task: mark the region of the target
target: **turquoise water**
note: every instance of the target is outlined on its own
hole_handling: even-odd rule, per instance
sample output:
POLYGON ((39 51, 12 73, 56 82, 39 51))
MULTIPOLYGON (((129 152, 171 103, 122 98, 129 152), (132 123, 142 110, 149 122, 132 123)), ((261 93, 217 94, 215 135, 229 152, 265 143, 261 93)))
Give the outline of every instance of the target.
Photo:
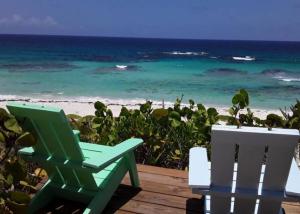
POLYGON ((2 99, 18 99, 26 97, 42 99, 79 100, 83 101, 100 99, 123 100, 125 104, 129 99, 138 102, 142 99, 173 101, 183 94, 185 103, 189 99, 193 99, 197 102, 222 106, 228 106, 235 91, 241 88, 247 89, 251 95, 251 107, 268 108, 277 108, 291 105, 299 98, 300 86, 300 44, 282 43, 229 42, 221 41, 152 40, 108 38, 16 36, 0 36, 0 95, 2 99), (245 56, 250 56, 251 61, 246 60, 245 56), (242 60, 232 58, 242 56, 242 60))

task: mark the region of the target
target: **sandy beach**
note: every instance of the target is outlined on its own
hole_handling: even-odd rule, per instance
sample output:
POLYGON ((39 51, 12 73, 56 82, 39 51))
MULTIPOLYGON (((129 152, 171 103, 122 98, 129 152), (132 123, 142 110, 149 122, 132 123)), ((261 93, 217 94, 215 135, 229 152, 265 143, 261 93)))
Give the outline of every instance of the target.
MULTIPOLYGON (((25 99, 27 100, 19 101, 20 102, 26 102, 38 104, 58 107, 63 109, 66 114, 77 114, 82 116, 89 115, 94 115, 95 110, 94 107, 94 103, 90 101, 74 101, 52 100, 25 99)), ((136 109, 140 107, 141 102, 139 103, 135 101, 121 102, 116 100, 115 102, 104 100, 99 100, 108 106, 108 108, 112 110, 114 116, 118 116, 123 105, 129 109, 136 109)), ((265 119, 268 114, 272 113, 276 114, 281 115, 281 113, 279 109, 270 110, 254 108, 251 108, 255 116, 261 119, 265 119)), ((224 115, 229 115, 228 112, 229 107, 219 107, 211 106, 207 105, 206 107, 215 107, 219 113, 219 114, 224 115)), ((13 100, 0 100, 0 108, 6 108, 7 101, 15 101, 13 100)), ((153 108, 161 108, 163 104, 162 103, 154 102, 153 104, 153 108)), ((166 108, 173 104, 170 103, 165 103, 164 105, 166 108)), ((240 111, 245 113, 245 110, 240 111)), ((182 104, 185 105, 187 104, 182 104)))

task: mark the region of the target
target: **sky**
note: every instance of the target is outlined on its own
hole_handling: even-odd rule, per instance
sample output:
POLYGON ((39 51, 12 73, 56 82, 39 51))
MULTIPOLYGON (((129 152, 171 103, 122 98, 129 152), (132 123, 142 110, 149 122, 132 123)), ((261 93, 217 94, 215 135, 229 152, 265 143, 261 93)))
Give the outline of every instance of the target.
POLYGON ((300 41, 300 0, 250 0, 246 1, 240 0, 0 0, 0 34, 40 34, 63 35, 105 36, 124 37, 165 38, 215 39, 246 40, 300 41))

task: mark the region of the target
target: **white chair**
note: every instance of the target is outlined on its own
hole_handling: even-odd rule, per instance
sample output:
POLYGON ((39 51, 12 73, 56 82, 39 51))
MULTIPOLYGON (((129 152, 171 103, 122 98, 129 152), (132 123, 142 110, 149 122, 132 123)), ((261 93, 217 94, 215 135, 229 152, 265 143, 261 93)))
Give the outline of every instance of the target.
POLYGON ((194 193, 205 195, 205 204, 204 208, 206 213, 264 213, 268 214, 277 213, 282 213, 281 205, 283 200, 297 200, 300 196, 300 172, 293 157, 294 151, 299 139, 299 131, 294 129, 281 129, 273 128, 270 132, 267 128, 245 127, 238 128, 235 126, 227 126, 215 125, 212 127, 211 140, 211 163, 208 161, 206 149, 199 147, 192 148, 190 151, 189 174, 189 185, 194 193))

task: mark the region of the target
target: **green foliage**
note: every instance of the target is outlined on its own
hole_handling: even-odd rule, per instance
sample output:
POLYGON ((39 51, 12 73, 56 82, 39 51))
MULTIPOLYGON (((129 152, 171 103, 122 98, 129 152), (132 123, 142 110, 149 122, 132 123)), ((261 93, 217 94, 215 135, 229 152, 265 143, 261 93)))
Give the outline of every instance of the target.
POLYGON ((286 126, 284 124, 283 118, 278 115, 274 114, 269 114, 264 122, 266 126, 271 128, 274 127, 282 127, 286 126))
POLYGON ((226 118, 227 120, 227 124, 240 126, 244 123, 246 122, 251 124, 253 120, 251 112, 249 108, 247 108, 247 112, 249 113, 243 115, 239 118, 238 119, 238 114, 241 109, 243 109, 249 105, 249 97, 247 91, 243 89, 241 89, 233 96, 232 101, 232 106, 229 110, 229 112, 230 116, 226 118))
POLYGON ((283 120, 284 120, 283 124, 285 128, 291 128, 300 129, 300 101, 298 100, 297 100, 295 105, 292 105, 290 108, 290 110, 291 114, 285 110, 284 112, 282 109, 280 109, 283 116, 283 120))
POLYGON ((33 192, 35 188, 30 188, 27 190, 23 189, 25 183, 30 186, 34 185, 37 181, 32 180, 32 176, 30 176, 28 169, 28 165, 23 161, 17 157, 17 151, 22 147, 31 146, 35 145, 36 141, 33 135, 27 132, 23 132, 22 128, 18 124, 17 120, 4 109, 0 108, 0 178, 0 213, 10 213, 11 211, 15 213, 26 213, 27 208, 30 201, 30 196, 29 194, 33 192))
POLYGON ((211 125, 218 121, 218 114, 215 108, 206 109, 202 104, 195 105, 194 100, 189 100, 189 106, 182 106, 182 97, 177 99, 173 107, 166 108, 153 109, 152 102, 148 101, 140 106, 140 108, 134 110, 123 107, 118 117, 113 117, 110 110, 102 102, 95 102, 95 116, 80 117, 72 115, 68 115, 72 126, 81 131, 80 136, 81 140, 87 140, 93 143, 109 145, 114 145, 132 137, 138 137, 143 139, 145 143, 142 147, 138 149, 136 153, 138 162, 146 164, 157 165, 167 167, 183 169, 187 166, 189 149, 194 146, 207 146, 210 139, 210 133, 211 125))

